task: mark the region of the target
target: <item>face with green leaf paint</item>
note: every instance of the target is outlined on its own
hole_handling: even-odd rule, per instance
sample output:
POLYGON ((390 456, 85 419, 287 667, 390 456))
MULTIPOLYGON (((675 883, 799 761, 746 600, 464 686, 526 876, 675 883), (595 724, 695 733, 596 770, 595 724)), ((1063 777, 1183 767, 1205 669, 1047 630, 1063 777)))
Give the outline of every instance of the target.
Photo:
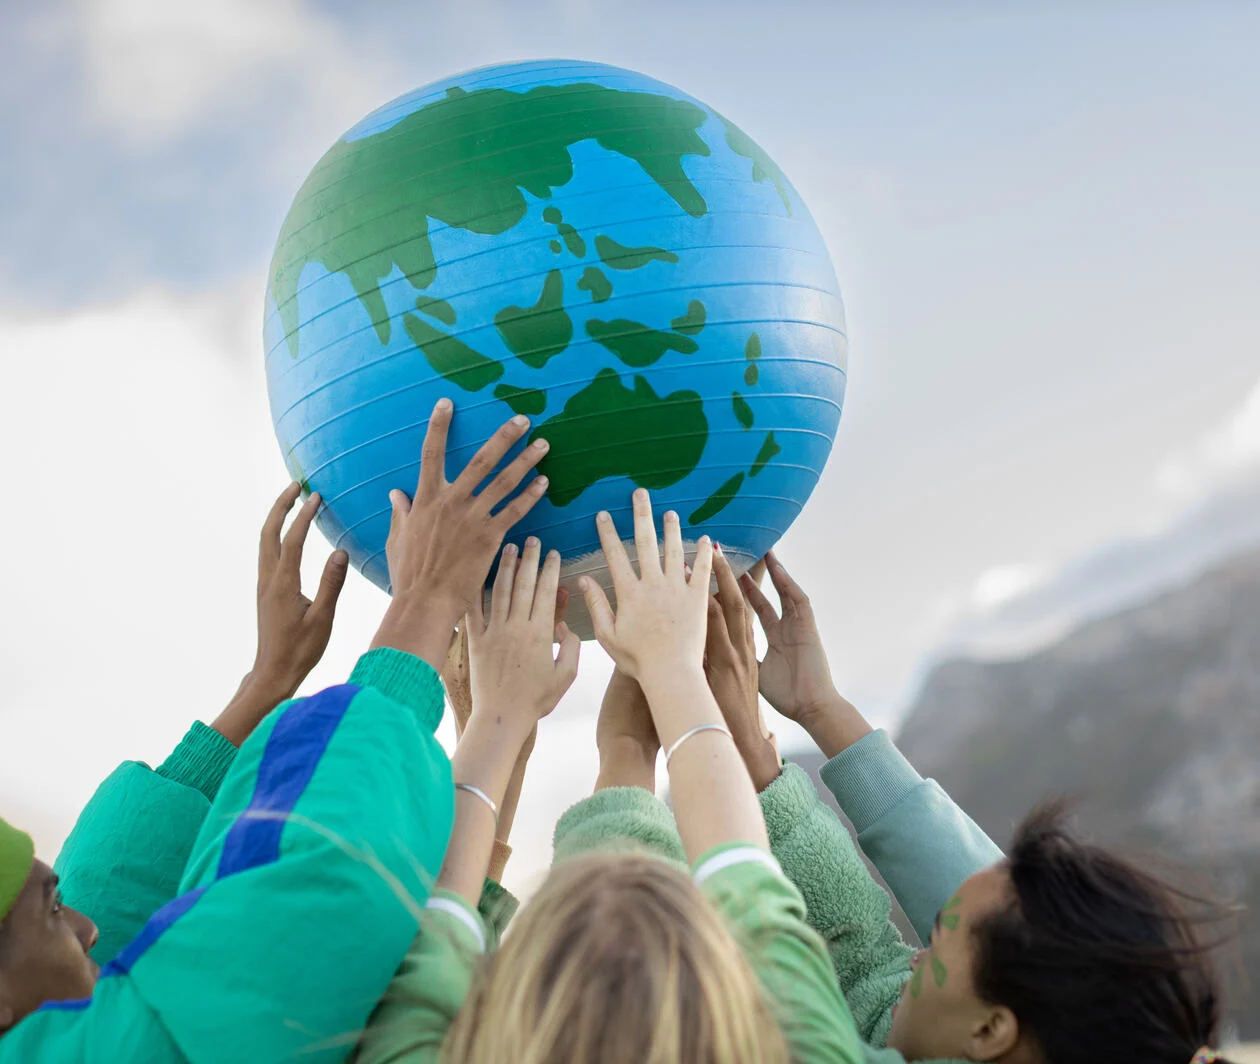
POLYGON ((1009 904, 1012 889, 1004 866, 999 863, 969 877, 940 911, 929 943, 912 959, 912 972, 896 1008, 887 1042, 909 1061, 946 1059, 1001 1060, 1018 1046, 1018 1025, 1009 1009, 983 1002, 975 992, 972 975, 977 947, 972 928, 987 915, 1009 904))

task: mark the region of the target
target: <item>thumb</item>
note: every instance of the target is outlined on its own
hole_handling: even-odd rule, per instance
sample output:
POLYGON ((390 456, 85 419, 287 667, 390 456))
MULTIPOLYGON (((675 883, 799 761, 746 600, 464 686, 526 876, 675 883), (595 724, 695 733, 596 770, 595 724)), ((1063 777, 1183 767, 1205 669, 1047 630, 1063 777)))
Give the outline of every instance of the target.
POLYGON ((562 620, 555 627, 554 636, 560 647, 556 660, 556 672, 563 681, 566 689, 572 684, 576 677, 580 655, 581 640, 562 620))

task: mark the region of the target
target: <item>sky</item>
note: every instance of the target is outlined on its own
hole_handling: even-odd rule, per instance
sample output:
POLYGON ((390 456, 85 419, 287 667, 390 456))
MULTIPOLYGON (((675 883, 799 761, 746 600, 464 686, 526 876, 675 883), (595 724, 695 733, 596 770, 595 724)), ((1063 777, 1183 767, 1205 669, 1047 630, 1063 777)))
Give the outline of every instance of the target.
MULTIPOLYGON (((463 0, 459 3, 97 0, 27 4, 0 0, 0 445, 7 461, 0 496, 0 547, 8 563, 0 616, 0 812, 34 830, 42 854, 51 858, 94 786, 123 758, 160 762, 193 718, 212 719, 252 661, 256 530, 287 477, 269 424, 262 367, 262 297, 272 245, 292 196, 316 159, 363 114, 400 93, 486 62, 559 56, 617 63, 675 84, 731 117, 773 155, 808 203, 829 245, 846 303, 851 353, 846 405, 830 465, 780 553, 813 597, 840 686, 878 723, 894 727, 932 662, 950 654, 1018 654, 1097 614, 1152 593, 1260 540, 1260 65, 1260 6, 1232 3, 753 3, 463 0)), ((543 729, 519 819, 508 885, 527 887, 545 866, 551 824, 594 781, 593 714, 610 666, 587 644, 579 682, 543 729)), ((385 598, 352 573, 329 652, 305 690, 343 679, 372 634, 385 598)), ((306 557, 313 583, 327 548, 313 540, 306 557)), ((803 737, 772 720, 788 747, 803 737)))

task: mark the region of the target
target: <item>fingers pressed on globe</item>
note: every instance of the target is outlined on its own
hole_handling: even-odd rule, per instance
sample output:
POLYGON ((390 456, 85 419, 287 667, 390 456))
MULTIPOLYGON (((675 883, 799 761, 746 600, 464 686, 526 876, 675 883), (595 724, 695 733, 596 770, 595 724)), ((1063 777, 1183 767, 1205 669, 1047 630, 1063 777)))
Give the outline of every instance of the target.
POLYGON ((688 581, 690 585, 702 590, 707 597, 712 575, 713 553, 713 547, 711 539, 706 535, 701 537, 697 543, 696 553, 691 564, 691 574, 688 581))
POLYGON ((259 559, 260 576, 269 577, 279 560, 281 549, 281 534, 286 517, 300 494, 300 485, 296 481, 289 484, 274 502, 264 522, 260 538, 259 559))
POLYGON ((445 483, 445 469, 446 449, 450 423, 453 417, 453 404, 447 397, 438 400, 431 414, 421 452, 421 460, 416 495, 432 494, 445 483))
POLYGON ((505 545, 500 555, 499 565, 494 582, 491 600, 490 623, 503 623, 510 617, 513 595, 513 590, 518 568, 518 550, 514 543, 505 545))
MULTIPOLYGON (((453 482, 465 494, 471 496, 509 451, 529 429, 529 419, 522 415, 516 415, 497 429, 477 451, 453 482)), ((482 495, 488 496, 493 485, 489 485, 482 495)), ((488 502, 488 507, 494 503, 488 502)))
POLYGON ((659 547, 651 505, 650 495, 645 488, 637 488, 632 495, 632 505, 634 524, 634 538, 641 579, 652 573, 660 574, 661 570, 659 547))
POLYGON ((523 553, 516 572, 511 602, 510 616, 514 619, 529 620, 534 602, 534 595, 538 580, 541 545, 537 537, 531 536, 526 539, 523 553))
POLYGON ((679 515, 671 509, 663 515, 664 549, 664 571, 666 576, 677 578, 683 575, 685 567, 685 552, 682 542, 679 515))
POLYGON ((529 473, 546 455, 550 447, 546 440, 538 439, 527 446, 484 487, 478 496, 479 501, 483 504, 488 514, 518 487, 529 473))
POLYGON ((560 568, 560 556, 558 551, 552 550, 547 554, 537 581, 537 587, 534 593, 530 615, 532 619, 541 625, 549 625, 556 629, 563 622, 562 612, 558 607, 560 593, 558 589, 560 568))
POLYGON ((607 511, 601 511, 596 518, 597 531, 607 567, 615 588, 619 588, 636 579, 634 571, 611 516, 607 511))
POLYGON ((504 535, 517 523, 526 516, 545 495, 549 482, 546 476, 541 474, 534 477, 523 491, 505 505, 491 520, 491 527, 495 528, 500 535, 504 535))
POLYGON ((321 504, 321 496, 317 493, 312 493, 299 511, 284 538, 281 546, 280 561, 281 566, 287 567, 296 575, 299 571, 305 541, 311 524, 321 504))

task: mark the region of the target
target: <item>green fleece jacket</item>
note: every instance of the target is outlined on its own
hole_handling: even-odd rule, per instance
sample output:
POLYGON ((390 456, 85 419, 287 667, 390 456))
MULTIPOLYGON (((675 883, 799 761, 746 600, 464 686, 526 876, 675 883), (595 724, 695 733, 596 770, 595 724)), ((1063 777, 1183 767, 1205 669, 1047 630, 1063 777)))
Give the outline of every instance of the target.
MULTIPOLYGON (((806 926, 803 900, 769 853, 748 844, 736 843, 715 848, 695 862, 694 879, 726 923, 763 986, 797 1064, 857 1064, 864 1052, 848 1011, 832 977, 825 950, 817 935, 806 926)), ((356 1064, 437 1064, 448 1031, 470 991, 479 962, 491 943, 482 917, 456 895, 442 890, 430 898, 415 944, 369 1024, 356 1057, 356 1064)))
MULTIPOLYGON (((901 1055, 883 1048, 891 1022, 891 1012, 908 980, 913 951, 890 920, 890 900, 868 872, 846 827, 820 799, 807 773, 790 763, 760 797, 774 856, 806 900, 809 924, 822 936, 871 1064, 897 1064, 901 1055)), ((858 833, 859 841, 909 916, 921 940, 927 941, 937 912, 969 875, 1001 858, 1001 852, 934 781, 922 779, 882 731, 876 731, 826 764, 821 774, 858 833)), ((663 803, 639 788, 605 789, 569 810, 556 825, 556 859, 616 840, 631 839, 664 857, 681 862, 683 851, 672 816, 663 803)))
POLYGON ((54 865, 65 903, 94 920, 100 937, 92 952, 93 959, 103 967, 141 930, 150 917, 178 894, 180 880, 198 834, 228 770, 237 755, 237 747, 211 728, 197 721, 172 753, 155 771, 141 762, 125 762, 106 779, 83 810, 54 865))
MULTIPOLYGON (((306 1061, 318 1064, 344 1059, 407 952, 444 852, 454 814, 449 761, 432 735, 444 708, 440 681, 431 667, 409 655, 382 648, 363 656, 348 683, 282 706, 263 722, 234 759, 201 823, 175 895, 107 965, 92 998, 43 1007, 0 1038, 0 1064, 127 1061, 139 1064, 306 1061)), ((108 867, 82 877, 84 896, 100 899, 97 912, 118 910, 112 933, 120 937, 132 916, 92 884, 106 882, 108 867)), ((103 843, 84 832, 63 857, 72 874, 78 854, 103 853, 103 843)), ((108 824, 108 791, 98 804, 101 819, 90 818, 80 827, 108 824)), ((166 888, 165 872, 144 887, 155 895, 166 888)), ((143 819, 120 833, 144 831, 143 819)))

